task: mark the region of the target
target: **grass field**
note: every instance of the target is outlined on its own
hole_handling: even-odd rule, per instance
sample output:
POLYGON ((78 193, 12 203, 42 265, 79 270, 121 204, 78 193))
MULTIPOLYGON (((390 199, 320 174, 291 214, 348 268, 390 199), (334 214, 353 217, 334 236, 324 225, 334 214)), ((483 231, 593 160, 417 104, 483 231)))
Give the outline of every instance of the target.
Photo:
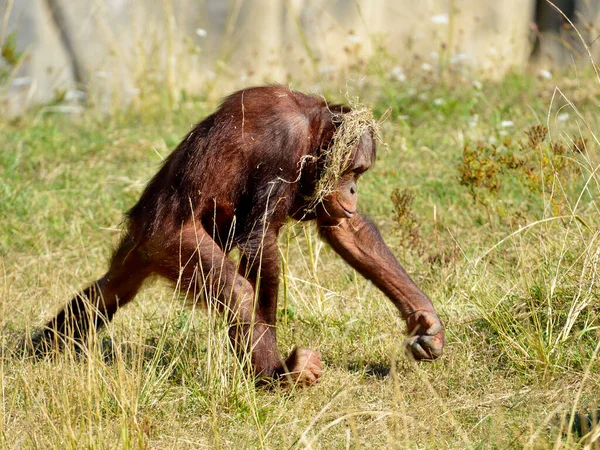
MULTIPOLYGON (((402 355, 404 325, 389 301, 318 240, 315 228, 290 223, 281 236, 282 275, 278 332, 281 352, 287 353, 296 345, 320 350, 326 370, 320 383, 309 389, 258 389, 228 350, 225 327, 211 312, 186 308, 171 288, 159 281, 149 283, 80 356, 71 351, 37 363, 14 352, 14 342, 43 323, 80 288, 103 274, 108 256, 118 239, 123 212, 131 206, 162 160, 192 125, 216 107, 216 101, 185 100, 174 110, 158 106, 120 111, 107 116, 93 110, 76 116, 60 115, 43 108, 17 120, 0 119, 0 318, 2 326, 0 444, 3 448, 464 448, 581 448, 600 435, 600 426, 588 431, 584 423, 600 408, 600 285, 599 146, 595 133, 600 129, 598 82, 593 74, 575 73, 549 80, 513 73, 500 82, 477 84, 457 76, 416 75, 401 83, 379 75, 349 88, 381 115, 391 108, 382 133, 388 148, 380 147, 376 166, 360 180, 360 206, 380 227, 387 242, 414 279, 432 299, 447 327, 447 349, 441 360, 417 364, 402 355), (111 340, 110 358, 102 351, 111 340)), ((330 85, 324 92, 337 101, 343 95, 330 85)))

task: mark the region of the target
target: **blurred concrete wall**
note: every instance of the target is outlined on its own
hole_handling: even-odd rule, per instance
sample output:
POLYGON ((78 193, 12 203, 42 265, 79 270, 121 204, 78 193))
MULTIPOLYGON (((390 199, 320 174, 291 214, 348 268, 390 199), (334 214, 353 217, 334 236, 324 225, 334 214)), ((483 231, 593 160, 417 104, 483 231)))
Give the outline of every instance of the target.
POLYGON ((85 97, 106 107, 134 100, 155 81, 155 89, 177 92, 183 89, 194 91, 230 80, 239 85, 268 81, 283 82, 342 74, 350 64, 358 64, 379 48, 385 49, 387 58, 395 60, 397 77, 403 77, 403 68, 417 65, 433 71, 439 62, 477 68, 489 77, 498 77, 511 67, 528 63, 532 47, 532 28, 537 0, 148 0, 0 0, 0 44, 13 32, 18 50, 25 55, 19 67, 4 67, 4 73, 11 73, 0 96, 5 114, 21 110, 34 102, 47 102, 63 92, 68 98, 85 97))

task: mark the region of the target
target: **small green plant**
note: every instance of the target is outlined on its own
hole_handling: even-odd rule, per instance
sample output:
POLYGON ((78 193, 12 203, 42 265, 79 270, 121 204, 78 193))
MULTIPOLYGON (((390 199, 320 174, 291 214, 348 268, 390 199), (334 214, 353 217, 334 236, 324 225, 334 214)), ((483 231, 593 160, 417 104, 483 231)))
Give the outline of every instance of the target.
POLYGON ((479 142, 474 147, 468 143, 464 146, 461 164, 458 169, 460 174, 460 184, 469 188, 470 193, 474 201, 482 205, 486 210, 490 225, 493 230, 493 224, 490 206, 490 198, 496 196, 501 186, 501 174, 503 168, 498 157, 498 147, 494 145, 479 142))
POLYGON ((413 204, 415 197, 413 192, 406 188, 396 188, 391 195, 391 199, 394 210, 392 218, 396 226, 399 236, 399 245, 411 253, 415 255, 431 267, 448 265, 452 261, 456 259, 458 255, 458 249, 452 242, 448 242, 440 235, 440 231, 444 228, 435 218, 434 222, 433 235, 424 234, 421 228, 422 224, 418 216, 414 211, 413 204))
MULTIPOLYGON (((530 209, 541 199, 547 198, 551 203, 555 214, 561 214, 565 207, 565 197, 557 195, 557 187, 561 186, 561 193, 568 187, 569 181, 576 175, 577 167, 574 157, 582 153, 586 147, 586 140, 574 136, 570 150, 563 142, 547 140, 548 128, 542 125, 535 125, 525 132, 527 139, 515 142, 508 136, 501 145, 479 142, 473 145, 469 143, 464 146, 461 162, 458 167, 460 184, 468 188, 475 202, 482 205, 486 210, 491 227, 493 228, 492 213, 496 212, 493 207, 499 197, 504 184, 516 185, 520 191, 528 192, 527 205, 530 209)), ((522 214, 522 211, 505 211, 506 215, 514 216, 522 214)))
POLYGON ((392 192, 391 197, 394 210, 393 219, 396 225, 400 235, 400 245, 404 248, 416 254, 420 257, 426 252, 427 248, 421 236, 420 229, 421 225, 412 209, 412 205, 414 200, 414 194, 408 189, 403 189, 397 188, 392 192))
POLYGON ((16 33, 14 32, 7 35, 4 42, 0 43, 0 54, 1 58, 0 65, 0 84, 3 84, 10 76, 13 71, 20 63, 23 57, 23 53, 17 51, 16 44, 16 33))
POLYGON ((20 61, 22 57, 22 53, 16 50, 16 33, 13 32, 6 37, 5 41, 2 45, 1 50, 1 54, 4 61, 10 66, 16 66, 20 61))

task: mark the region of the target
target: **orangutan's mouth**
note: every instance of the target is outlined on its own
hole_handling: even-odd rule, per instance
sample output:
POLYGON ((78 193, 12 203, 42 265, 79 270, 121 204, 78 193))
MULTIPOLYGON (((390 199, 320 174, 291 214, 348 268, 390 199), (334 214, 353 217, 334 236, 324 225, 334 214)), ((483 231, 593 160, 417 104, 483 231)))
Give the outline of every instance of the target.
POLYGON ((348 218, 351 218, 356 212, 356 210, 352 211, 348 209, 345 207, 340 203, 340 205, 342 209, 348 218))

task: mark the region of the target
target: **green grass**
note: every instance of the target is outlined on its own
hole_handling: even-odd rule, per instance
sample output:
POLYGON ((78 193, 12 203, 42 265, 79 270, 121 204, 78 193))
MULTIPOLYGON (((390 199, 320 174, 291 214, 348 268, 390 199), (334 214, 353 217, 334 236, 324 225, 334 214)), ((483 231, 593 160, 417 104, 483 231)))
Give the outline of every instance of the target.
MULTIPOLYGON (((103 273, 110 251, 118 240, 123 212, 131 206, 164 157, 194 123, 214 109, 216 102, 185 101, 176 112, 163 109, 121 111, 107 117, 93 111, 72 118, 37 111, 16 121, 0 120, 0 315, 2 327, 0 437, 1 447, 88 448, 541 448, 585 445, 579 434, 567 432, 571 412, 599 410, 600 384, 598 352, 600 318, 598 173, 599 153, 594 131, 599 128, 597 80, 587 74, 541 81, 529 75, 511 74, 502 81, 477 87, 459 77, 414 77, 410 83, 396 83, 377 73, 355 90, 379 116, 392 107, 382 132, 388 148, 379 148, 377 165, 360 180, 361 208, 379 225, 387 242, 423 290, 429 294, 447 327, 447 350, 437 362, 419 365, 402 356, 403 324, 389 301, 319 241, 315 228, 291 224, 280 237, 283 265, 278 334, 282 353, 298 345, 320 350, 327 370, 319 384, 307 390, 257 389, 230 353, 223 324, 211 312, 186 308, 165 284, 151 282, 80 357, 70 352, 36 363, 13 353, 12 345, 20 334, 44 323, 76 291, 103 273), (500 145, 500 152, 520 154, 519 141, 527 142, 526 131, 538 124, 548 125, 552 139, 568 146, 573 135, 587 139, 585 154, 570 151, 564 157, 573 162, 550 186, 532 185, 520 171, 506 171, 496 192, 475 188, 486 205, 473 200, 469 187, 459 184, 464 145, 485 142, 500 145), (391 193, 405 187, 415 196, 410 208, 423 250, 409 247, 395 220, 391 193), (552 100, 556 84, 583 116, 579 117, 560 95, 552 100), (113 349, 111 358, 103 358, 101 349, 110 338, 113 349), (569 112, 569 119, 558 122, 556 113, 569 112)), ((540 170, 558 161, 543 163, 533 158, 540 170)), ((549 140, 531 152, 542 154, 549 140)), ((330 85, 331 97, 342 96, 330 85)))

